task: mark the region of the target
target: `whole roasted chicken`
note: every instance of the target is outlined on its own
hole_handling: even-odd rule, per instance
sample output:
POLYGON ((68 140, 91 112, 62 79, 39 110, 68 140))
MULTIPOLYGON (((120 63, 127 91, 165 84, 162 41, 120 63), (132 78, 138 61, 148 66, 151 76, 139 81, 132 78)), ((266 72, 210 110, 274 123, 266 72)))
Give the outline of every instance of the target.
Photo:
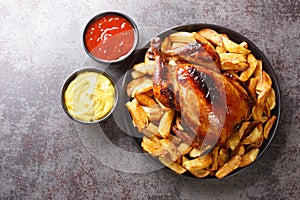
POLYGON ((165 106, 175 110, 181 119, 182 129, 175 124, 172 128, 173 132, 184 141, 197 148, 208 146, 212 147, 217 144, 223 144, 226 140, 237 128, 240 123, 248 118, 249 113, 251 106, 251 97, 238 81, 234 77, 221 73, 219 56, 215 51, 213 46, 199 39, 196 43, 191 43, 171 50, 161 51, 161 39, 156 37, 151 40, 151 46, 146 55, 150 59, 155 60, 156 64, 153 75, 153 88, 154 96, 159 102, 165 106))

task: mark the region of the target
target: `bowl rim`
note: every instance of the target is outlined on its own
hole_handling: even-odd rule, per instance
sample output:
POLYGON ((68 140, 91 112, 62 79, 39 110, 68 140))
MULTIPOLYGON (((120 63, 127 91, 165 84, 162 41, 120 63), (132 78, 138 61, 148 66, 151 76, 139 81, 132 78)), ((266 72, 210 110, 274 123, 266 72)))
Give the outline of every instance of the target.
POLYGON ((60 95, 60 99, 62 107, 65 113, 73 120, 80 123, 85 124, 93 124, 101 122, 109 118, 112 114, 117 106, 119 99, 119 92, 118 88, 117 83, 111 75, 104 70, 98 68, 92 67, 88 67, 84 68, 78 69, 69 74, 65 80, 64 81, 61 88, 60 95), (92 121, 84 121, 76 118, 72 115, 70 113, 67 108, 65 104, 65 98, 64 96, 65 92, 69 85, 69 84, 80 74, 84 72, 95 72, 103 75, 108 78, 111 82, 113 86, 115 91, 114 104, 110 111, 103 117, 99 119, 92 121))
MULTIPOLYGON (((229 38, 235 42, 240 42, 245 41, 248 43, 248 47, 251 51, 252 54, 263 62, 263 69, 266 70, 266 69, 272 80, 272 88, 274 89, 276 96, 276 107, 272 112, 277 116, 276 120, 271 129, 268 139, 264 141, 263 145, 261 147, 258 155, 254 162, 249 165, 235 170, 226 176, 221 179, 214 177, 209 177, 199 178, 189 175, 181 174, 181 175, 169 169, 165 166, 163 169, 175 175, 178 175, 185 178, 197 180, 223 180, 234 176, 242 172, 248 168, 252 166, 259 160, 268 148, 276 134, 280 121, 281 117, 282 107, 282 99, 281 91, 278 79, 270 62, 261 50, 250 40, 244 35, 226 27, 214 24, 204 23, 193 23, 191 24, 186 24, 169 28, 155 35, 155 36, 164 37, 173 32, 184 31, 190 32, 195 29, 211 28, 219 33, 224 33, 228 34, 229 38), (236 41, 237 38, 242 41, 236 41)), ((146 49, 150 47, 149 43, 151 38, 136 52, 136 53, 132 59, 128 69, 131 69, 133 65, 137 62, 137 59, 140 55, 142 51, 146 51, 146 49)), ((132 132, 132 126, 128 124, 125 117, 125 126, 127 130, 132 132)), ((141 143, 141 138, 135 137, 135 140, 139 147, 141 143)), ((123 80, 122 87, 126 85, 126 72, 123 80)), ((154 158, 149 153, 149 157, 155 161, 159 162, 158 159, 154 158)), ((128 112, 124 107, 123 115, 127 116, 128 112)), ((125 103, 126 95, 127 94, 123 94, 123 100, 125 103)), ((134 136, 137 133, 133 133, 134 136)), ((140 149, 144 152, 141 147, 140 149)))
POLYGON ((110 10, 112 11, 108 11, 102 12, 92 17, 85 26, 82 36, 83 42, 83 47, 86 53, 94 60, 101 63, 118 63, 123 61, 127 58, 133 53, 137 46, 139 42, 139 31, 137 26, 134 20, 130 17, 122 12, 116 11, 110 10), (85 39, 85 34, 87 30, 91 23, 98 19, 111 14, 120 16, 123 18, 129 21, 133 28, 134 34, 134 42, 133 46, 129 52, 115 60, 107 60, 96 57, 89 52, 86 46, 85 39))

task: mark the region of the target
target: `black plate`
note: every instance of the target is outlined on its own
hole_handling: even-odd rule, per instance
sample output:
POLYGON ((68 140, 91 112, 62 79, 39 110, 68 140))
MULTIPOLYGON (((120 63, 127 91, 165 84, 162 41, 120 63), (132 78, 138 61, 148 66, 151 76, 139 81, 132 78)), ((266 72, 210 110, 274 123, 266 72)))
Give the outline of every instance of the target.
MULTIPOLYGON (((173 33, 181 31, 194 32, 205 28, 209 28, 221 33, 227 34, 231 40, 237 43, 240 43, 244 41, 248 43, 248 48, 255 57, 263 62, 263 70, 267 72, 270 76, 272 80, 272 86, 275 92, 276 96, 276 105, 271 114, 277 116, 277 118, 270 132, 267 140, 265 140, 261 147, 258 155, 256 160, 251 164, 243 168, 239 168, 228 175, 224 178, 235 175, 249 167, 261 157, 270 144, 276 132, 279 122, 281 114, 281 97, 280 88, 278 80, 270 63, 264 54, 248 39, 242 35, 234 31, 224 27, 216 25, 210 24, 192 24, 188 25, 185 25, 169 29, 157 35, 158 36, 163 39, 167 36, 173 33)), ((130 100, 126 93, 126 87, 128 83, 132 80, 131 76, 129 72, 133 65, 144 61, 144 57, 147 50, 150 46, 150 37, 148 42, 142 48, 136 51, 131 63, 129 65, 128 73, 126 73, 124 78, 123 85, 123 95, 121 98, 123 105, 130 100)), ((123 112, 127 133, 135 137, 138 145, 141 146, 141 135, 133 125, 132 120, 128 111, 124 105, 124 112, 123 112)), ((181 174, 181 176, 194 178, 199 179, 188 173, 181 174)), ((218 179, 215 177, 211 177, 209 176, 201 179, 218 179)), ((160 162, 155 157, 154 161, 160 162)), ((165 167, 169 171, 173 171, 165 167)), ((152 156, 149 157, 153 158, 152 156)))

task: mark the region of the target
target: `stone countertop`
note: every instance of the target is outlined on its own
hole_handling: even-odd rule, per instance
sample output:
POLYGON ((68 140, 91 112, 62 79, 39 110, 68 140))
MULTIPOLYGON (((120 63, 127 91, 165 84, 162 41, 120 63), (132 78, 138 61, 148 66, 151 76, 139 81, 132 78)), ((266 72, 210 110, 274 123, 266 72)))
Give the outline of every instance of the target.
MULTIPOLYGON (((0 199, 231 199, 298 199, 300 195, 299 180, 300 180, 299 161, 300 100, 299 96, 300 84, 299 60, 300 8, 299 1, 251 0, 230 1, 200 0, 183 1, 173 0, 120 0, 108 1, 80 0, 76 1, 66 0, 41 1, 25 0, 2 0, 0 4, 1 35, 0 84, 0 199), (264 155, 253 165, 236 176, 216 181, 186 179, 163 170, 153 170, 144 167, 148 160, 140 161, 134 165, 125 159, 124 151, 132 152, 128 158, 136 159, 136 147, 130 136, 122 133, 122 126, 113 128, 109 122, 101 125, 85 126, 74 123, 62 110, 60 102, 60 88, 65 78, 72 72, 87 65, 96 65, 85 53, 82 47, 82 30, 91 17, 105 10, 117 10, 127 14, 135 20, 142 33, 141 38, 148 39, 149 30, 156 32, 171 27, 193 23, 209 23, 224 26, 243 34, 257 45, 269 59, 280 82, 282 97, 283 111, 277 134, 264 155), (118 146, 118 151, 102 151, 107 144, 118 146), (100 134, 106 129, 112 130, 108 135, 100 134), (110 140, 106 143, 98 139, 102 137, 110 140), (146 174, 140 172, 149 170, 146 174)), ((113 116, 118 120, 118 116, 113 116)))

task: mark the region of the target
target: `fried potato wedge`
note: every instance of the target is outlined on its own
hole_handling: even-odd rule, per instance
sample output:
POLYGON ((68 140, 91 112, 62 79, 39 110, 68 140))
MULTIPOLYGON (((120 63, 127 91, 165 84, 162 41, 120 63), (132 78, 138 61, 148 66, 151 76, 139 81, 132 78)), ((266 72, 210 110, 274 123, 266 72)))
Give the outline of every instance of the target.
POLYGON ((216 171, 218 168, 218 163, 219 151, 220 147, 219 146, 215 146, 217 147, 214 147, 211 153, 212 155, 212 162, 211 169, 212 171, 216 171))
POLYGON ((161 119, 159 124, 158 131, 162 138, 167 138, 169 136, 170 132, 171 126, 175 112, 174 110, 170 110, 166 112, 165 113, 161 119))
POLYGON ((218 167, 222 167, 229 159, 229 151, 223 148, 220 148, 219 152, 218 163, 218 167))
POLYGON ((199 157, 195 158, 195 159, 184 162, 182 163, 183 167, 184 167, 190 171, 202 169, 209 167, 212 163, 212 159, 211 154, 209 154, 199 157))
POLYGON ((180 156, 180 152, 177 149, 177 148, 173 142, 168 139, 161 139, 160 142, 161 145, 163 149, 164 149, 168 152, 169 158, 173 161, 175 161, 179 159, 181 155, 180 156))
POLYGON ((228 52, 232 53, 249 54, 252 52, 249 49, 245 48, 242 46, 234 42, 226 37, 222 36, 222 39, 223 45, 228 52))
POLYGON ((203 37, 205 38, 213 44, 219 46, 223 46, 222 37, 220 34, 215 31, 211 29, 206 28, 208 29, 203 29, 197 32, 197 34, 198 34, 203 37))
POLYGON ((244 71, 241 73, 240 78, 241 81, 245 82, 251 77, 255 70, 257 66, 258 61, 256 59, 253 54, 249 54, 247 58, 247 62, 249 63, 249 67, 244 71))
POLYGON ((137 99, 137 101, 138 101, 140 105, 148 107, 153 107, 158 106, 157 102, 155 100, 148 96, 142 93, 139 93, 135 95, 135 99, 137 99))
POLYGON ((261 123, 259 124, 258 124, 254 130, 243 140, 242 141, 241 143, 245 145, 249 145, 249 144, 257 142, 259 140, 263 133, 263 128, 261 123))
POLYGON ((240 62, 247 62, 247 56, 245 54, 233 53, 223 53, 218 56, 220 56, 220 60, 221 62, 225 62, 226 61, 239 63, 240 62))
POLYGON ((170 38, 171 42, 176 43, 184 43, 186 44, 191 43, 195 43, 196 41, 194 35, 196 34, 193 32, 189 32, 179 31, 181 32, 177 32, 169 35, 169 40, 170 38))
POLYGON ((143 62, 141 63, 135 64, 133 67, 133 69, 140 73, 152 75, 154 71, 155 63, 156 62, 149 62, 147 63, 143 62))
POLYGON ((189 153, 192 149, 192 147, 190 145, 183 142, 184 143, 180 143, 180 146, 179 144, 178 149, 181 155, 185 155, 189 153))
POLYGON ((156 156, 165 155, 169 152, 167 150, 163 148, 159 141, 154 141, 149 138, 144 136, 142 141, 141 145, 143 149, 144 150, 153 156, 156 156))
POLYGON ((182 174, 186 172, 187 170, 183 167, 180 165, 176 163, 166 156, 159 156, 159 159, 161 163, 162 163, 173 171, 179 174, 182 174))
POLYGON ((247 62, 230 61, 229 61, 225 61, 221 62, 221 69, 224 70, 240 71, 243 71, 247 69, 249 65, 247 62))
POLYGON ((269 133, 271 129, 277 118, 276 116, 272 116, 266 123, 264 127, 263 134, 265 139, 268 139, 269 135, 269 133))
POLYGON ((133 80, 128 84, 126 88, 127 94, 130 97, 135 97, 132 94, 135 89, 140 85, 147 79, 149 79, 149 77, 147 76, 143 76, 138 78, 137 78, 133 80))
POLYGON ((226 163, 220 168, 218 170, 215 175, 216 177, 220 179, 224 177, 239 167, 240 163, 241 163, 242 157, 238 155, 237 155, 233 157, 226 163))
POLYGON ((144 93, 148 91, 153 89, 153 83, 151 79, 149 78, 146 79, 139 85, 135 88, 133 90, 131 94, 131 97, 133 97, 137 94, 144 93))
POLYGON ((193 169, 189 170, 190 173, 194 175, 194 176, 198 178, 202 178, 207 176, 211 173, 210 172, 209 170, 201 169, 193 169))
POLYGON ((149 121, 147 115, 147 114, 144 110, 141 105, 140 106, 136 100, 134 100, 132 101, 130 103, 130 101, 125 104, 125 105, 129 111, 132 118, 135 126, 137 127, 140 132, 148 126, 149 121))
POLYGON ((232 157, 236 155, 241 155, 239 156, 244 155, 245 151, 245 148, 243 144, 239 143, 239 145, 232 151, 230 156, 232 157))
POLYGON ((252 149, 248 152, 242 156, 242 159, 239 165, 239 167, 243 167, 248 165, 254 162, 259 152, 259 148, 256 148, 252 149))
POLYGON ((160 137, 160 134, 158 132, 158 127, 152 123, 150 122, 146 128, 142 130, 143 134, 149 138, 152 139, 152 137, 160 137))

